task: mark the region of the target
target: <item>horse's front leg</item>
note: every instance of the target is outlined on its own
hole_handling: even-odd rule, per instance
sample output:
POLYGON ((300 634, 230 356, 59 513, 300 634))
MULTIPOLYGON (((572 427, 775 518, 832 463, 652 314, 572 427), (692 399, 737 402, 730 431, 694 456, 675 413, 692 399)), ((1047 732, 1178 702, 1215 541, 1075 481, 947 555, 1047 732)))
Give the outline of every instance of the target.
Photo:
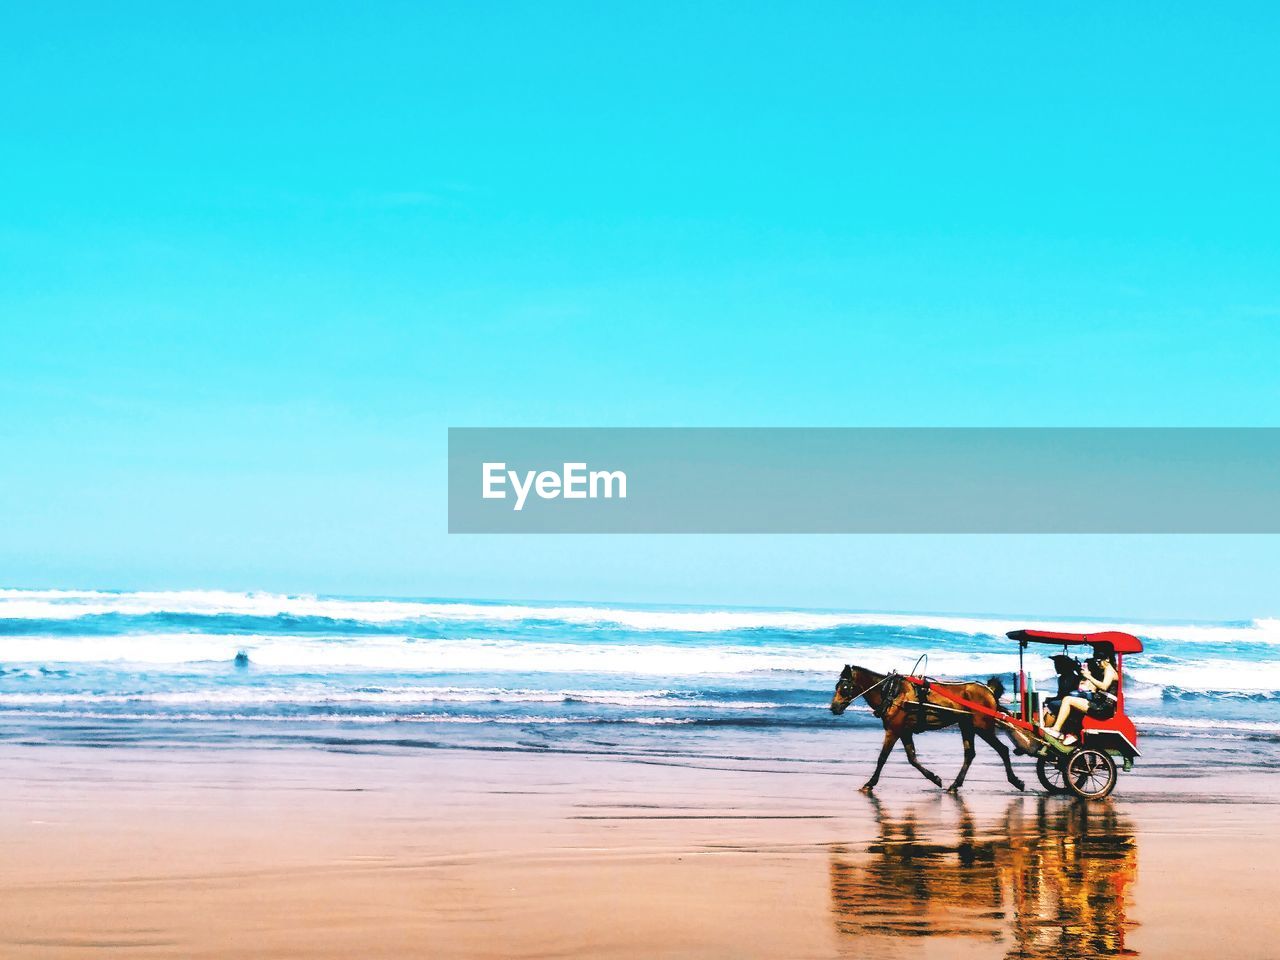
POLYGON ((894 745, 897 741, 899 735, 886 728, 882 749, 873 775, 861 789, 861 792, 870 793, 875 787, 878 782, 881 772, 889 756, 894 745))
POLYGON ((953 793, 958 792, 964 781, 971 763, 976 753, 974 746, 974 722, 972 716, 966 716, 959 719, 959 724, 964 747, 963 764, 955 780, 947 790, 953 793))
POLYGON ((913 740, 913 735, 909 732, 905 731, 900 735, 910 764, 937 786, 941 787, 942 783, 941 779, 931 771, 926 768, 919 762, 917 758, 913 740))

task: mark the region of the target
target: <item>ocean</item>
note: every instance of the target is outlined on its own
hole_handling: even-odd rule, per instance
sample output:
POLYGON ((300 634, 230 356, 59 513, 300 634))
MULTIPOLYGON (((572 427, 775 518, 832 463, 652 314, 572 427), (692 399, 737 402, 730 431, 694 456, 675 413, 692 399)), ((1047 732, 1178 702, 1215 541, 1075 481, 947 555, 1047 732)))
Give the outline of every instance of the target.
MULTIPOLYGON (((363 598, 207 591, 133 592, 0 589, 0 737, 10 742, 95 744, 375 745, 582 750, 691 744, 717 731, 747 731, 772 740, 781 756, 817 736, 830 745, 846 727, 879 725, 864 708, 837 719, 826 708, 843 663, 907 672, 926 653, 928 674, 944 678, 1011 677, 1019 658, 1005 631, 1023 627, 1079 632, 1118 629, 1141 636, 1147 651, 1126 659, 1126 708, 1141 732, 1144 755, 1161 740, 1218 741, 1224 757, 1248 753, 1250 744, 1280 743, 1280 620, 1183 623, 1133 623, 1017 617, 767 609, 363 598)), ((1049 687, 1053 646, 1028 651, 1027 667, 1049 687)))

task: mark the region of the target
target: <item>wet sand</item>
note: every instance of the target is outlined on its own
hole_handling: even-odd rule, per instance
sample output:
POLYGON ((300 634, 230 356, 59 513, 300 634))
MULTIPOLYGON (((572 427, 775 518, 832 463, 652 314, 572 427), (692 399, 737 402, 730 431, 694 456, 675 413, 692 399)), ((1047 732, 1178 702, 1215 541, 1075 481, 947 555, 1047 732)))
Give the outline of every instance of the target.
MULTIPOLYGON (((528 750, 82 747, 5 745, 0 753, 0 957, 975 957, 1275 957, 1280 925, 1271 908, 1280 888, 1280 814, 1273 773, 1264 768, 1150 764, 1124 776, 1113 800, 1091 805, 1010 789, 990 757, 975 762, 963 801, 941 794, 895 757, 873 800, 858 793, 878 738, 868 731, 849 731, 847 761, 790 763, 777 740, 686 758, 614 751, 600 754, 528 750)), ((940 743, 924 758, 949 772, 952 752, 940 743)))

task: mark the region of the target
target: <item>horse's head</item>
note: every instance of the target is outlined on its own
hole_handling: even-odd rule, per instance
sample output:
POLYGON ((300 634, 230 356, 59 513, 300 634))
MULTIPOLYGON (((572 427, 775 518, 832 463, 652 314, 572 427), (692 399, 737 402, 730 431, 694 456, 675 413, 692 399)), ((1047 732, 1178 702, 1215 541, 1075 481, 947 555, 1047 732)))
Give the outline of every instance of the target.
POLYGON ((850 704, 861 692, 856 685, 855 672, 857 668, 846 665, 839 676, 830 706, 831 712, 836 716, 843 714, 850 704))
POLYGON ((869 694, 868 699, 869 704, 878 711, 879 707, 883 700, 883 696, 878 689, 887 680, 886 676, 855 665, 846 665, 838 679, 830 706, 831 712, 836 715, 842 714, 854 700, 869 694))

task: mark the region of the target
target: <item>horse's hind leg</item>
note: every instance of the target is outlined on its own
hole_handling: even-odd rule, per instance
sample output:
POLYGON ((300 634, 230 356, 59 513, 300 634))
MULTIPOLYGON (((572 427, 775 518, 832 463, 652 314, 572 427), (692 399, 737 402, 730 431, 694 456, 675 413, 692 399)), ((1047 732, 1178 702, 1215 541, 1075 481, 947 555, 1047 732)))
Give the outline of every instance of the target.
POLYGON ((1025 784, 1015 773, 1012 766, 1008 747, 1000 741, 994 728, 978 729, 978 735, 995 750, 1002 759, 1009 782, 1020 790, 1025 790, 1025 784))
POLYGON ((937 786, 941 787, 942 783, 941 779, 931 771, 926 768, 919 762, 917 758, 913 740, 913 734, 904 731, 901 737, 909 762, 929 780, 937 786))
POLYGON ((877 785, 882 770, 898 737, 896 733, 886 730, 883 744, 874 773, 860 791, 868 793, 877 785))
POLYGON ((976 754, 974 746, 974 722, 972 716, 967 716, 960 718, 959 722, 964 748, 963 764, 955 780, 947 790, 953 793, 958 792, 964 781, 968 770, 976 754))

